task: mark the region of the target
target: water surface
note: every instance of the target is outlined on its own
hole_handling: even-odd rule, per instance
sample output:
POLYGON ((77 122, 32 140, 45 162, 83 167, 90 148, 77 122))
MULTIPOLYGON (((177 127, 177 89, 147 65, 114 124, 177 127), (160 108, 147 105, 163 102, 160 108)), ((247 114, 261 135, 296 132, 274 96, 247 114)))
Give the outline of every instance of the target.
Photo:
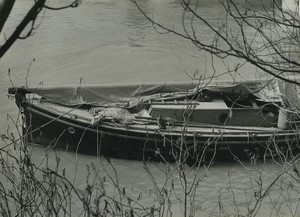
MULTIPOLYGON (((165 34, 160 30, 155 31, 152 26, 130 1, 122 0, 85 0, 79 8, 60 11, 48 11, 38 20, 41 24, 31 37, 25 40, 18 40, 0 61, 0 132, 5 133, 8 129, 14 129, 13 124, 8 115, 15 121, 18 112, 13 100, 7 98, 7 88, 13 86, 63 85, 84 83, 89 84, 161 82, 172 81, 191 81, 188 75, 192 75, 196 72, 205 77, 210 77, 213 73, 222 74, 226 71, 225 67, 232 67, 239 61, 232 59, 224 63, 215 59, 213 69, 211 56, 197 49, 192 43, 171 34, 165 34)), ((207 215, 217 206, 221 192, 233 183, 240 206, 244 206, 248 199, 245 195, 245 190, 251 192, 250 180, 257 175, 252 169, 246 168, 238 163, 218 163, 213 166, 201 182, 197 199, 200 213, 207 215)), ((114 164, 118 172, 121 184, 144 194, 148 195, 153 187, 148 176, 145 172, 141 162, 137 161, 114 159, 114 164)), ((146 0, 140 2, 143 9, 156 20, 171 28, 181 29, 182 10, 179 0, 146 0)), ((60 152, 63 166, 73 173, 75 169, 73 164, 77 164, 77 183, 79 187, 85 183, 86 165, 100 160, 96 157, 64 152, 60 152)), ((15 25, 24 15, 26 11, 31 5, 32 1, 27 0, 17 2, 4 30, 7 35, 13 31, 15 25)), ((225 15, 217 1, 206 0, 201 2, 201 12, 212 22, 225 15)), ((248 65, 240 70, 241 75, 233 75, 239 78, 251 78, 256 77, 256 70, 248 65)), ((149 165, 159 185, 164 182, 165 177, 153 163, 149 165)), ((42 161, 45 148, 36 148, 33 153, 33 159, 37 162, 42 161)), ((208 39, 213 36, 206 33, 206 26, 197 26, 204 40, 208 39)), ((277 166, 271 163, 264 166, 271 173, 277 170, 277 166)), ((230 202, 232 197, 224 193, 224 201, 230 202)), ((233 77, 228 74, 217 79, 226 79, 233 77)), ((179 216, 179 206, 176 207, 179 216)), ((1 41, 5 40, 2 35, 1 41)))

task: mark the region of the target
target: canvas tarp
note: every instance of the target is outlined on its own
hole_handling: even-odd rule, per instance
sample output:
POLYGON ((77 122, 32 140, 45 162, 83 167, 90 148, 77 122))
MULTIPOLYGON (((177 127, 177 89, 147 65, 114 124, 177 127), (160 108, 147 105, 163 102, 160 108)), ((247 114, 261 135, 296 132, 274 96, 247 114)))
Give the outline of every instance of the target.
POLYGON ((82 104, 91 104, 100 106, 111 105, 116 105, 122 107, 132 107, 142 102, 155 99, 171 98, 175 99, 194 94, 204 89, 213 92, 219 92, 239 94, 254 94, 266 101, 271 92, 273 95, 272 90, 266 91, 266 82, 249 81, 241 83, 225 82, 219 82, 203 86, 198 84, 189 82, 185 83, 135 84, 111 85, 86 85, 72 86, 50 87, 27 88, 28 91, 39 95, 49 101, 69 106, 72 106, 82 104))

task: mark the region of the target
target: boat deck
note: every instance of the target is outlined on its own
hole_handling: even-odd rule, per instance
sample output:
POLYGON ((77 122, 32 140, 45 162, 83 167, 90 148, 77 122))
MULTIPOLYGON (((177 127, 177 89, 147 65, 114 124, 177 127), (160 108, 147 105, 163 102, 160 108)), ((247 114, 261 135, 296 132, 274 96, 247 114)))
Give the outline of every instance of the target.
POLYGON ((128 130, 136 132, 145 132, 154 133, 159 131, 159 133, 164 134, 173 135, 171 134, 177 135, 184 132, 188 135, 205 135, 210 136, 214 135, 218 136, 223 135, 229 137, 259 136, 270 136, 278 134, 295 135, 295 130, 282 130, 278 128, 272 127, 256 127, 234 126, 224 126, 207 124, 195 123, 188 123, 188 126, 184 126, 184 122, 176 121, 172 123, 168 123, 164 129, 162 129, 159 127, 156 119, 146 116, 136 116, 135 118, 128 120, 115 120, 108 117, 96 123, 95 120, 95 116, 88 109, 84 109, 79 107, 68 107, 48 102, 41 102, 35 101, 31 104, 35 107, 55 114, 58 118, 62 118, 62 117, 73 120, 90 125, 91 127, 97 124, 100 126, 127 131, 128 130))

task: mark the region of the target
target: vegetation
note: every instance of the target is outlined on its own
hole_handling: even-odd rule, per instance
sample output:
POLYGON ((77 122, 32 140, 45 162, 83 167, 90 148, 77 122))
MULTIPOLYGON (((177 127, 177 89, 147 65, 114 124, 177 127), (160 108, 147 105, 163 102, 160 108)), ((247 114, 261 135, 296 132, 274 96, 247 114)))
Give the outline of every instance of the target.
MULTIPOLYGON (((80 4, 81 0, 75 0, 65 5, 57 7, 54 7, 50 5, 48 5, 46 0, 36 0, 31 8, 23 19, 15 29, 15 30, 12 35, 7 38, 5 42, 5 43, 0 46, 0 59, 6 53, 16 40, 21 39, 25 39, 31 35, 32 35, 33 31, 39 26, 35 23, 39 15, 42 11, 47 9, 50 10, 60 10, 68 8, 74 8, 78 6, 80 4), (25 27, 30 26, 29 29, 25 27)), ((2 33, 2 30, 5 23, 10 14, 15 2, 15 0, 2 0, 2 2, 0 2, 0 33, 2 33)))
POLYGON ((218 58, 225 62, 230 57, 237 58, 238 60, 234 67, 228 68, 228 73, 236 73, 244 64, 249 63, 261 71, 269 74, 282 80, 294 83, 299 83, 291 79, 286 78, 287 75, 299 72, 299 58, 298 54, 299 42, 299 24, 298 1, 294 0, 288 1, 293 3, 291 10, 282 10, 282 1, 271 0, 269 1, 258 0, 254 1, 245 0, 220 0, 214 1, 214 4, 219 4, 222 8, 224 13, 214 19, 210 19, 202 15, 202 5, 201 0, 180 0, 182 7, 182 28, 173 28, 173 26, 167 26, 162 23, 158 23, 151 15, 146 13, 140 5, 138 1, 132 0, 137 7, 152 24, 155 29, 159 32, 174 34, 183 39, 191 42, 201 51, 205 51, 211 54, 211 58, 218 58), (206 26, 204 35, 201 26, 206 26), (204 36, 207 34, 211 35, 210 39, 204 36))

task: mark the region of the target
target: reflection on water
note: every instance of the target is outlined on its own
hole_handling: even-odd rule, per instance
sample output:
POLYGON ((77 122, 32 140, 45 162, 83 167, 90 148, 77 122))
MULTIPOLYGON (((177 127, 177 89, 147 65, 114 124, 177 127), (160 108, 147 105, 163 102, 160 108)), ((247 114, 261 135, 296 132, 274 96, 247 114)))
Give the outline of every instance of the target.
MULTIPOLYGON (((168 164, 146 162, 146 166, 140 161, 116 159, 111 159, 112 167, 108 164, 106 159, 93 156, 86 156, 68 152, 59 151, 55 154, 60 158, 60 164, 59 171, 66 169, 66 174, 71 180, 75 177, 75 186, 79 189, 84 190, 87 177, 89 173, 87 169, 87 165, 93 165, 99 169, 99 174, 101 178, 105 177, 105 187, 107 195, 117 195, 113 184, 111 180, 116 178, 115 171, 122 190, 124 187, 132 199, 140 198, 139 202, 143 204, 147 207, 152 204, 156 204, 156 209, 158 202, 162 199, 157 194, 162 193, 161 197, 163 197, 163 188, 167 188, 171 196, 172 212, 174 217, 182 217, 182 213, 184 194, 184 190, 183 179, 179 179, 179 174, 175 163, 168 164)), ((271 183, 281 171, 278 170, 278 165, 273 162, 251 164, 251 161, 236 163, 238 162, 216 163, 208 168, 203 167, 198 171, 197 176, 194 176, 195 170, 190 170, 187 166, 185 169, 188 188, 190 188, 194 180, 198 180, 195 198, 196 216, 236 216, 248 213, 248 208, 253 208, 253 202, 255 197, 259 196, 260 183, 263 179, 264 187, 271 183), (237 215, 229 215, 233 213, 237 215)), ((282 190, 283 182, 279 185, 273 186, 271 195, 265 200, 256 216, 266 216, 273 207, 275 203, 282 204, 296 203, 298 198, 297 193, 289 193, 286 198, 288 203, 279 202, 281 192, 286 194, 285 190, 282 190)), ((32 153, 33 160, 43 166, 45 162, 44 148, 35 147, 32 153)), ((80 200, 72 207, 77 214, 82 211, 80 200)), ((55 166, 55 158, 53 152, 49 152, 50 160, 49 165, 55 166)), ((283 206, 280 211, 285 213, 288 212, 288 208, 283 206)), ((90 169, 90 184, 93 179, 93 173, 90 169)))

